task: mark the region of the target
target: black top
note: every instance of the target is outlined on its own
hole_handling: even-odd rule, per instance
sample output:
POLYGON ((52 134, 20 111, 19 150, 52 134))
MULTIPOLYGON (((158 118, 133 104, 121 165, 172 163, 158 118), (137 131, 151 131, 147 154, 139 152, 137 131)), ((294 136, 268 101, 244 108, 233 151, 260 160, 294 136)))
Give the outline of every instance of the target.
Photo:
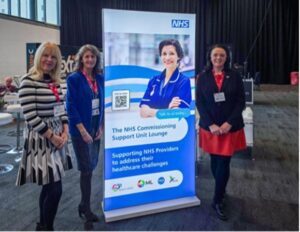
POLYGON ((200 115, 200 119, 199 123, 200 127, 204 129, 209 130, 209 126, 213 124, 220 126, 225 122, 227 122, 232 125, 230 132, 236 131, 244 127, 242 112, 245 107, 245 95, 244 88, 241 76, 237 72, 230 70, 225 72, 223 84, 220 91, 219 91, 214 78, 212 71, 208 70, 199 75, 197 82, 196 93, 196 104, 200 115), (214 94, 220 92, 224 92, 225 97, 225 101, 221 102, 215 102, 214 94))
POLYGON ((50 75, 48 74, 44 74, 43 76, 43 80, 48 83, 53 81, 52 80, 52 79, 50 75))

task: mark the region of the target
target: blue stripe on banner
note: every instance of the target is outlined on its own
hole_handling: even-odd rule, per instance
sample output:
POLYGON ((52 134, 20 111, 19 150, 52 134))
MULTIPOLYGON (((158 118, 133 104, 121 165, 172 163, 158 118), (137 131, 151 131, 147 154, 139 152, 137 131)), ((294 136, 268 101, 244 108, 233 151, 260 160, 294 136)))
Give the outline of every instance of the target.
POLYGON ((111 101, 110 103, 105 104, 105 108, 108 108, 112 106, 112 105, 111 101))
POLYGON ((152 76, 159 75, 160 72, 159 71, 144 67, 131 65, 114 65, 112 66, 105 66, 104 72, 105 74, 105 79, 106 81, 113 80, 121 78, 134 78, 132 77, 146 78, 148 79, 152 77, 152 76))
MULTIPOLYGON (((139 103, 141 100, 141 98, 131 98, 130 101, 130 103, 139 103)), ((190 105, 190 109, 194 109, 195 107, 195 102, 193 99, 190 105)), ((105 104, 105 108, 110 108, 112 106, 112 102, 107 103, 105 104)))
MULTIPOLYGON (((152 77, 160 74, 162 72, 160 71, 144 67, 132 65, 114 65, 112 66, 105 66, 104 71, 105 77, 105 81, 116 80, 114 79, 125 78, 134 78, 134 77, 150 79, 152 77)), ((195 76, 195 72, 194 70, 191 70, 187 71, 183 71, 182 73, 186 76, 190 78, 195 76)))

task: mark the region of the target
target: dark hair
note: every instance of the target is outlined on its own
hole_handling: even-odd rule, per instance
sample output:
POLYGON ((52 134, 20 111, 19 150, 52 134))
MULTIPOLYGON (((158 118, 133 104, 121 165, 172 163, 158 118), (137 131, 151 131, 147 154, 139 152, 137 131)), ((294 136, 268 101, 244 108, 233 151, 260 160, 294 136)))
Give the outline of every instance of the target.
POLYGON ((226 60, 224 64, 224 71, 226 71, 230 70, 230 53, 228 47, 222 44, 215 44, 213 45, 209 48, 209 49, 207 53, 207 64, 205 69, 208 71, 208 70, 212 70, 213 66, 211 60, 211 54, 213 49, 217 48, 221 48, 225 51, 226 55, 226 60))
POLYGON ((179 42, 177 41, 179 40, 171 39, 166 39, 168 40, 164 40, 160 42, 159 47, 159 53, 161 57, 162 50, 164 46, 168 46, 170 45, 174 46, 178 57, 179 57, 179 58, 178 62, 179 61, 183 58, 183 50, 179 42))
POLYGON ((100 73, 100 53, 96 46, 89 44, 85 44, 87 45, 83 45, 79 50, 76 55, 75 62, 75 71, 80 71, 83 69, 83 65, 82 61, 84 54, 88 51, 89 51, 94 55, 96 56, 97 60, 94 68, 93 69, 93 75, 100 73))

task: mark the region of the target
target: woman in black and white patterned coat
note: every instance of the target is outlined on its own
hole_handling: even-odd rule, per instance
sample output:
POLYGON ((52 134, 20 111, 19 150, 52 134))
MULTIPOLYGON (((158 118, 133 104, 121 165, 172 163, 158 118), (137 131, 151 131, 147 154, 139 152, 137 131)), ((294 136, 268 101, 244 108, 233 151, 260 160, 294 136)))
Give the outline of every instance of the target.
POLYGON ((37 225, 36 230, 54 230, 53 225, 58 206, 62 192, 62 186, 61 179, 65 171, 72 168, 71 156, 70 156, 67 143, 68 139, 68 120, 65 109, 64 102, 64 95, 65 91, 60 84, 61 60, 61 54, 57 44, 46 42, 40 45, 36 52, 34 62, 34 66, 30 69, 29 74, 22 78, 21 84, 19 92, 19 96, 25 120, 24 137, 24 149, 20 165, 16 184, 20 186, 28 182, 36 183, 42 185, 42 189, 39 200, 40 216, 40 221, 37 225))

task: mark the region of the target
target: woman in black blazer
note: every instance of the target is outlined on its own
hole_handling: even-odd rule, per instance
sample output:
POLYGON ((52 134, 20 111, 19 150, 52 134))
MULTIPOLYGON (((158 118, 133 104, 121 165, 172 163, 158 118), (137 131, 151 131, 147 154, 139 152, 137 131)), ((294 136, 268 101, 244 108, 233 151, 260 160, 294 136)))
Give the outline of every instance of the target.
POLYGON ((229 68, 230 58, 228 48, 220 44, 216 44, 210 48, 207 59, 207 68, 199 77, 197 81, 196 98, 196 102, 200 117, 200 146, 202 150, 210 154, 211 160, 211 168, 215 181, 215 191, 212 206, 216 212, 217 217, 222 220, 228 220, 227 216, 223 209, 223 201, 226 188, 230 173, 230 163, 231 157, 237 150, 241 150, 246 148, 245 134, 243 129, 244 125, 242 116, 242 112, 245 107, 245 95, 242 80, 239 74, 229 68))

